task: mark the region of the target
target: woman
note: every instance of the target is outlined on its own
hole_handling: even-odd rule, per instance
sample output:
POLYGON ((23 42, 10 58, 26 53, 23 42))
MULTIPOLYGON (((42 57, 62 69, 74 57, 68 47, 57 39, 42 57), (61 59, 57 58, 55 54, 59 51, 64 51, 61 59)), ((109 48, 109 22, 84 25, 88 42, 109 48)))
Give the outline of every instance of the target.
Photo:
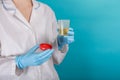
POLYGON ((59 80, 59 78, 54 68, 54 64, 58 64, 62 61, 66 54, 68 50, 68 44, 72 43, 74 40, 74 33, 72 29, 69 30, 68 36, 59 36, 57 33, 57 24, 54 12, 47 5, 40 2, 38 2, 34 0, 0 0, 0 80, 59 80), (38 49, 40 43, 47 43, 52 44, 53 48, 54 49, 47 49, 49 50, 42 51, 38 49))

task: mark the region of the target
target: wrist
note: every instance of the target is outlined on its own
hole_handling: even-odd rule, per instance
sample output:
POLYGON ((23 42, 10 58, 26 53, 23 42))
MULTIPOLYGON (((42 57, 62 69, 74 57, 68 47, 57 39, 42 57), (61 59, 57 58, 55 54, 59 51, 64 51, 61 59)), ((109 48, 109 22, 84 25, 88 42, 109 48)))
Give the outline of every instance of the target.
POLYGON ((23 64, 22 66, 20 59, 21 61, 21 57, 19 56, 17 56, 15 60, 16 64, 16 65, 19 69, 23 69, 23 64))

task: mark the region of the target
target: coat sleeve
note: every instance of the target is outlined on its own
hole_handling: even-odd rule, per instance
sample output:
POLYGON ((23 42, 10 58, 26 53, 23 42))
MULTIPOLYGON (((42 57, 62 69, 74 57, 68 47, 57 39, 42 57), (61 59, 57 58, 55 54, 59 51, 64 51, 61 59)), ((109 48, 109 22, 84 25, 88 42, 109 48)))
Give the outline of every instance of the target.
POLYGON ((68 51, 68 45, 65 45, 62 50, 58 50, 58 43, 57 41, 58 31, 57 32, 58 27, 57 22, 54 12, 52 16, 52 22, 53 20, 52 24, 53 22, 52 26, 52 30, 53 40, 53 44, 52 44, 54 49, 55 49, 54 53, 53 54, 53 60, 54 64, 60 64, 62 62, 68 51))

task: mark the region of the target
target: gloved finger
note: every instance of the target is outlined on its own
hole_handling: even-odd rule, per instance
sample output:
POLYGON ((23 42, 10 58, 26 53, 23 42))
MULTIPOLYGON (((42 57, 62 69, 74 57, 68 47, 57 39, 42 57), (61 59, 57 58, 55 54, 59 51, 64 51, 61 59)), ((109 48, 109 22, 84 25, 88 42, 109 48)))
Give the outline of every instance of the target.
POLYGON ((36 59, 37 57, 41 57, 47 54, 49 54, 47 53, 51 50, 49 49, 45 50, 46 51, 35 53, 39 55, 36 55, 36 59))
POLYGON ((69 40, 74 40, 74 36, 72 36, 70 37, 66 38, 69 40))
POLYGON ((68 41, 73 41, 75 39, 73 38, 68 38, 68 41))
POLYGON ((61 44, 64 44, 68 42, 68 40, 74 40, 74 36, 64 36, 63 40, 59 42, 61 42, 61 44))
POLYGON ((45 59, 47 57, 51 56, 54 51, 54 49, 53 49, 48 52, 46 52, 48 53, 40 58, 41 59, 45 59))
POLYGON ((34 46, 27 52, 28 54, 28 55, 33 53, 39 48, 39 44, 38 44, 34 46))
POLYGON ((73 41, 74 43, 74 37, 68 37, 65 43, 68 44, 72 43, 73 41))
POLYGON ((74 32, 72 31, 68 31, 68 35, 70 36, 73 36, 74 34, 74 32))
POLYGON ((65 41, 66 40, 70 39, 74 39, 74 36, 64 36, 65 41))
POLYGON ((70 44, 74 42, 74 40, 68 40, 67 44, 70 44))
POLYGON ((73 31, 74 29, 70 27, 69 30, 69 31, 73 31))
POLYGON ((50 54, 51 50, 53 53, 54 50, 55 49, 50 50, 50 49, 47 50, 41 53, 39 53, 37 57, 39 58, 44 56, 52 54, 51 52, 50 54))
POLYGON ((48 52, 49 53, 41 57, 38 57, 37 60, 38 61, 44 60, 50 57, 54 51, 55 50, 51 50, 48 52))
POLYGON ((36 61, 36 63, 35 61, 36 65, 40 65, 49 60, 52 55, 44 59, 36 61))

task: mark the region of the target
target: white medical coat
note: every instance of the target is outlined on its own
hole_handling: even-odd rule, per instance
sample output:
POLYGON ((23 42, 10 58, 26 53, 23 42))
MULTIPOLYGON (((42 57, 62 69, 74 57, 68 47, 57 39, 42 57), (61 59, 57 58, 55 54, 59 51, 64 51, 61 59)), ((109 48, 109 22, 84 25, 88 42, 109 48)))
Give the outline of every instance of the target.
MULTIPOLYGON (((30 20, 30 22, 27 22, 27 21, 15 6, 12 0, 0 0, 0 80, 59 80, 59 78, 56 71, 54 67, 54 64, 58 64, 61 63, 61 62, 65 56, 68 50, 68 45, 64 46, 63 50, 61 51, 58 50, 57 37, 57 24, 54 12, 52 11, 50 7, 47 6, 47 5, 40 2, 38 2, 34 0, 32 0, 33 2, 33 8, 30 20), (36 44, 40 44, 41 43, 48 43, 52 44, 52 45, 55 50, 52 57, 46 62, 41 65, 37 66, 32 66, 22 70, 20 70, 16 67, 15 58, 17 56, 23 54, 36 44)), ((42 50, 38 50, 39 52, 42 50)))

